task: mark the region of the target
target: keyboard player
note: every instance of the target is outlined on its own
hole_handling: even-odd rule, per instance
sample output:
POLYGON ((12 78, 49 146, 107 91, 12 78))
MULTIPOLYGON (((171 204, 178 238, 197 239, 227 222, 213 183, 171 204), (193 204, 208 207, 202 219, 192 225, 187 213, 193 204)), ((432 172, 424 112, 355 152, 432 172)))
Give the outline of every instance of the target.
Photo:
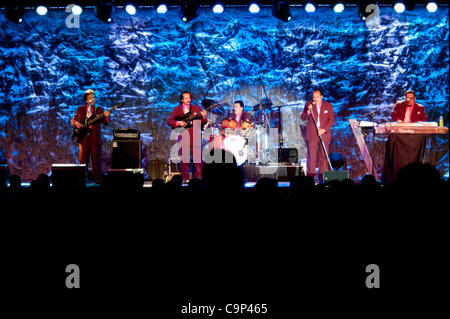
MULTIPOLYGON (((389 184, 396 180, 398 172, 410 163, 418 162, 422 162, 425 154, 426 144, 426 134, 389 134, 388 140, 386 144, 385 159, 383 171, 383 184, 389 184)), ((403 123, 426 122, 427 116, 423 105, 416 103, 416 95, 413 90, 406 91, 404 100, 396 103, 392 112, 391 117, 394 122, 403 123)))

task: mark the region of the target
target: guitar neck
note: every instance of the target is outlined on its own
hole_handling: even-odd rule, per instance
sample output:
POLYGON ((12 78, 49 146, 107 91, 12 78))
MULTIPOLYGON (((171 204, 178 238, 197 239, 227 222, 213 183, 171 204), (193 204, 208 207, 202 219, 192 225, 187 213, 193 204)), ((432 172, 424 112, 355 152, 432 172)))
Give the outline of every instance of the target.
MULTIPOLYGON (((104 115, 105 111, 87 122, 86 126, 90 126, 91 125, 103 117, 104 117, 104 115)), ((121 103, 119 104, 114 106, 105 112, 109 112, 110 112, 119 107, 123 105, 125 103, 121 103)))
MULTIPOLYGON (((189 116, 186 120, 187 121, 191 121, 195 119, 200 115, 201 115, 201 112, 196 112, 198 113, 195 113, 189 116)), ((207 112, 217 107, 220 104, 214 104, 204 109, 207 112)))

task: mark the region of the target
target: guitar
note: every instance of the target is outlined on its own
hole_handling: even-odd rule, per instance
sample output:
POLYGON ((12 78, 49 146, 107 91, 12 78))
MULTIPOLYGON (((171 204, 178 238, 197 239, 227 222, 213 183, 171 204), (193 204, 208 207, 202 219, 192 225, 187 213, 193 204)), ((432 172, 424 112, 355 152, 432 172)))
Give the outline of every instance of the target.
MULTIPOLYGON (((104 113, 103 113, 94 117, 94 114, 85 120, 85 122, 82 127, 73 129, 72 139, 74 139, 78 142, 80 142, 87 134, 91 132, 90 126, 98 121, 102 118, 104 117, 104 113)), ((125 104, 123 103, 119 103, 108 110, 106 111, 110 112, 117 108, 125 104)))
MULTIPOLYGON (((179 117, 175 117, 175 120, 178 121, 183 121, 187 123, 185 127, 183 128, 188 128, 192 127, 192 123, 191 122, 197 119, 200 119, 202 116, 200 112, 197 112, 193 114, 192 115, 190 111, 183 116, 179 117)), ((220 106, 220 104, 219 103, 215 103, 204 109, 207 112, 211 110, 220 106)))

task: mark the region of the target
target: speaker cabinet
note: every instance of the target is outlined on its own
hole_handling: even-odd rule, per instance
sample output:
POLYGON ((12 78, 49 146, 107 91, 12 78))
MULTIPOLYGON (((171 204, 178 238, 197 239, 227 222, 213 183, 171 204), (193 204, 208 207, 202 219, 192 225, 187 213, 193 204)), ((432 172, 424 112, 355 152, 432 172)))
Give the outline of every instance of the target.
POLYGON ((342 170, 338 171, 324 171, 323 174, 323 180, 324 184, 326 184, 330 182, 335 180, 342 181, 349 178, 349 171, 345 170, 342 170))
POLYGON ((111 143, 111 165, 112 169, 129 169, 141 168, 141 140, 113 140, 111 143))
POLYGON ((86 185, 87 173, 86 168, 86 164, 53 164, 51 168, 51 177, 52 187, 55 189, 83 189, 86 185))
POLYGON ((278 155, 279 163, 288 163, 297 164, 298 162, 298 152, 297 148, 278 148, 278 155))

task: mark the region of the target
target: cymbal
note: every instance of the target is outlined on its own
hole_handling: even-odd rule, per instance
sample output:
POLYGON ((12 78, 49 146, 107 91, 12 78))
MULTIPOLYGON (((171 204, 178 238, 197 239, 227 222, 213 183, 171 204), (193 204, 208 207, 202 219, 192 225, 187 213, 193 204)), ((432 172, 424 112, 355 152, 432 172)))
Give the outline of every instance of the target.
POLYGON ((257 104, 252 107, 254 111, 255 110, 259 110, 272 108, 270 107, 273 105, 272 102, 263 101, 263 102, 257 104))

